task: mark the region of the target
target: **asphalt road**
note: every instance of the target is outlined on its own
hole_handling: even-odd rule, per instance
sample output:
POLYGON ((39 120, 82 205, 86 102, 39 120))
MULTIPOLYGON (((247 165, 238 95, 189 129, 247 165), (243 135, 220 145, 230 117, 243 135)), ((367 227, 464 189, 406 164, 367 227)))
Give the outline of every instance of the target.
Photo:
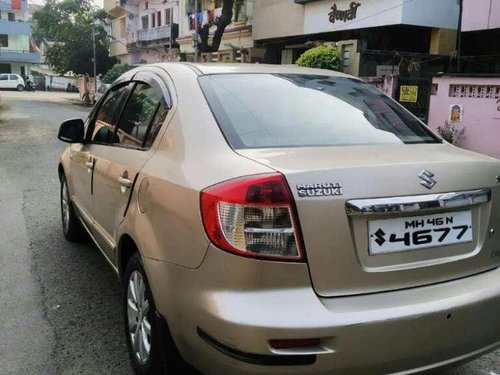
MULTIPOLYGON (((132 374, 127 356, 120 299, 120 284, 97 249, 91 244, 73 244, 66 241, 62 235, 59 202, 59 183, 56 169, 59 156, 66 146, 55 138, 61 120, 73 117, 85 117, 90 110, 71 103, 77 99, 76 94, 50 93, 22 93, 0 92, 5 109, 0 114, 0 375, 16 374, 90 374, 123 375, 132 374)), ((447 373, 445 375, 489 375, 500 374, 500 350, 447 373)))
POLYGON ((8 108, 0 114, 0 225, 0 374, 131 374, 125 341, 120 293, 120 284, 97 249, 90 244, 77 245, 67 242, 62 235, 59 202, 59 183, 57 175, 57 161, 65 145, 56 138, 59 124, 65 119, 73 117, 86 117, 90 109, 71 104, 78 95, 58 93, 22 93, 1 91, 2 101, 8 108))

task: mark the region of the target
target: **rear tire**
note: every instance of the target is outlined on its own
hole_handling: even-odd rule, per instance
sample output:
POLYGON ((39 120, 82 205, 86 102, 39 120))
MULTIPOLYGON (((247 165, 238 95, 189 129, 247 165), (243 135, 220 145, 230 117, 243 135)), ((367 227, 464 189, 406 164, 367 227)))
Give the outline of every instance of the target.
POLYGON ((17 91, 23 91, 24 90, 24 86, 20 84, 17 86, 17 91))
POLYGON ((75 212, 70 199, 69 194, 66 178, 63 174, 61 177, 61 190, 60 194, 62 223, 64 236, 65 236, 67 240, 74 242, 83 242, 87 238, 87 234, 85 230, 79 220, 75 212))
POLYGON ((126 340, 132 367, 137 375, 157 375, 161 374, 170 375, 185 375, 191 373, 185 364, 176 348, 167 326, 165 322, 156 309, 148 280, 139 254, 137 252, 132 255, 127 264, 123 279, 124 294, 123 299, 126 340))

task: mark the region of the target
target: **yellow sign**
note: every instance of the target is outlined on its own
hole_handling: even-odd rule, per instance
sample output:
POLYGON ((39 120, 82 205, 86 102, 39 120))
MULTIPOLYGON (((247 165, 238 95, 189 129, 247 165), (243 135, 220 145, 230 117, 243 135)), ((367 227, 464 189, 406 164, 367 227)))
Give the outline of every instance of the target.
POLYGON ((400 102, 416 103, 418 98, 418 86, 401 86, 400 89, 400 102))

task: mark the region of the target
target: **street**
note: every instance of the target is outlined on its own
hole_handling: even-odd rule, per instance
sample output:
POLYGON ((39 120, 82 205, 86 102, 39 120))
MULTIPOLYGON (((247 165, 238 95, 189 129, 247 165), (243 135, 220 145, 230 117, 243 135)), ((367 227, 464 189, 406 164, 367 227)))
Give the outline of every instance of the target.
MULTIPOLYGON (((21 374, 131 374, 123 326, 123 315, 120 296, 120 284, 98 249, 91 244, 72 244, 64 239, 61 228, 57 166, 59 156, 66 145, 56 139, 59 124, 66 118, 86 117, 90 109, 75 104, 79 94, 34 92, 36 93, 1 91, 3 110, 0 115, 0 299, 0 373, 4 375, 21 374)), ((449 372, 445 375, 493 375, 500 372, 500 350, 449 372)))

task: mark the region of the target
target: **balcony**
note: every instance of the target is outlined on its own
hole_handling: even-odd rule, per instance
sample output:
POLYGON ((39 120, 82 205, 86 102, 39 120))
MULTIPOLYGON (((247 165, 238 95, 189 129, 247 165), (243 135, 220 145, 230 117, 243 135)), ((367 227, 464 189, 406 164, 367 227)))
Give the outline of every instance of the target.
POLYGON ((30 23, 29 22, 19 21, 12 21, 0 20, 0 34, 24 35, 30 35, 31 31, 30 23))
POLYGON ((0 62, 8 62, 12 63, 13 62, 27 63, 40 64, 40 56, 39 52, 18 51, 12 50, 8 50, 2 49, 0 52, 0 62))
POLYGON ((139 30, 138 33, 138 41, 141 42, 147 42, 159 40, 164 39, 169 39, 171 35, 171 30, 170 26, 161 26, 163 27, 159 27, 151 29, 139 30))
POLYGON ((103 5, 104 8, 107 13, 111 16, 115 18, 121 17, 127 15, 127 11, 125 8, 125 1, 123 0, 104 0, 103 5))

